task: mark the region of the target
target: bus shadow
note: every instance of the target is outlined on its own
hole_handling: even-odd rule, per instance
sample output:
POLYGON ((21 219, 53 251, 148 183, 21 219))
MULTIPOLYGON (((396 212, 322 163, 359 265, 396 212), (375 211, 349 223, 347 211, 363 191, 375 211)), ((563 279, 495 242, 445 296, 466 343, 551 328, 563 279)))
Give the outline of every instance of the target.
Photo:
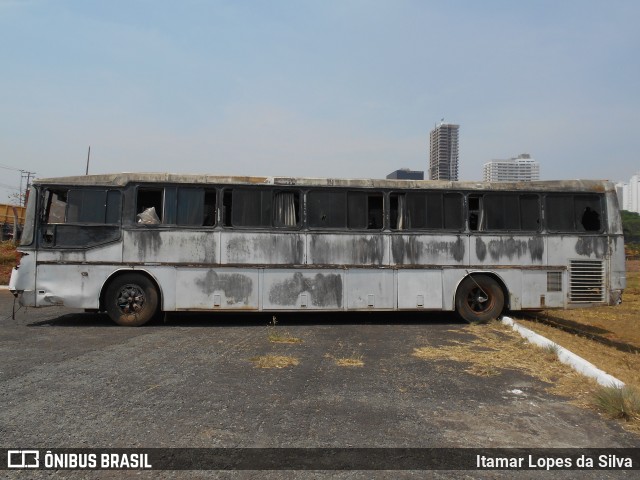
MULTIPOLYGON (((451 312, 284 312, 269 313, 261 312, 209 312, 205 313, 185 312, 171 312, 167 314, 159 315, 151 321, 140 328, 160 327, 164 328, 187 327, 207 328, 261 326, 277 325, 292 326, 351 325, 396 325, 467 324, 451 312)), ((35 322, 27 323, 29 327, 100 327, 129 328, 116 325, 105 313, 71 313, 57 317, 35 322)))
POLYGON ((585 324, 547 314, 541 315, 529 314, 525 314, 521 317, 531 321, 544 324, 572 334, 577 335, 616 349, 623 352, 636 354, 640 353, 640 347, 635 345, 618 340, 613 339, 606 337, 613 332, 600 327, 585 324))

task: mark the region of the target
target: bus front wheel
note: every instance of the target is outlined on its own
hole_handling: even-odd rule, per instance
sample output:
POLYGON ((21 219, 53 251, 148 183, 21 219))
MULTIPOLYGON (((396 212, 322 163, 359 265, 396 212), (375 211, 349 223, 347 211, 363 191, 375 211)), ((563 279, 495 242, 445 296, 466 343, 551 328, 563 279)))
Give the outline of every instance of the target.
POLYGON ((484 323, 497 318, 502 313, 504 306, 504 292, 496 280, 486 275, 470 275, 463 280, 458 288, 456 295, 456 311, 461 318, 470 323, 484 323))
POLYGON ((118 277, 113 280, 108 287, 105 294, 105 305, 107 313, 114 322, 122 326, 139 326, 148 322, 154 315, 158 307, 158 293, 156 287, 147 277, 137 274, 126 274, 118 277))

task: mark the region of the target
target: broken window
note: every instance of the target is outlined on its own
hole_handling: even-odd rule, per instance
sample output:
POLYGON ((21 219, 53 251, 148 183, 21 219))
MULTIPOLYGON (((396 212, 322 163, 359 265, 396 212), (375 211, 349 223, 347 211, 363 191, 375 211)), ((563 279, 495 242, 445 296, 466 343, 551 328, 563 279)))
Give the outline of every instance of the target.
POLYGON ((574 202, 577 230, 580 231, 596 232, 601 231, 602 227, 602 221, 601 223, 602 214, 600 198, 595 195, 580 195, 575 197, 574 202))
POLYGON ((46 190, 44 196, 44 210, 43 223, 48 224, 77 223, 106 224, 120 224, 121 194, 118 190, 72 189, 70 190, 46 190))
POLYGON ((66 219, 67 197, 67 190, 46 190, 44 194, 43 223, 46 224, 54 224, 65 223, 66 219))
POLYGON ((137 223, 144 224, 158 224, 186 226, 214 226, 216 222, 216 190, 197 187, 184 187, 169 186, 162 188, 139 188, 137 195, 137 223))
POLYGON ((137 192, 137 202, 136 207, 137 223, 153 224, 154 223, 162 223, 164 213, 163 204, 163 189, 159 188, 139 188, 137 192))
POLYGON ((545 220, 547 229, 551 231, 575 231, 579 232, 598 231, 602 231, 602 208, 600 196, 596 195, 549 194, 546 198, 545 207, 545 220))
POLYGON ((381 230, 383 227, 383 197, 381 193, 355 192, 348 192, 347 199, 347 226, 351 229, 366 229, 381 230))
POLYGON ((85 189, 46 189, 43 195, 42 223, 41 232, 42 245, 48 247, 87 247, 103 244, 118 239, 120 234, 119 227, 121 220, 121 192, 116 190, 85 189))
POLYGON ((483 216, 482 201, 483 200, 481 195, 472 194, 468 196, 468 227, 470 231, 474 231, 483 230, 483 224, 484 220, 483 216))

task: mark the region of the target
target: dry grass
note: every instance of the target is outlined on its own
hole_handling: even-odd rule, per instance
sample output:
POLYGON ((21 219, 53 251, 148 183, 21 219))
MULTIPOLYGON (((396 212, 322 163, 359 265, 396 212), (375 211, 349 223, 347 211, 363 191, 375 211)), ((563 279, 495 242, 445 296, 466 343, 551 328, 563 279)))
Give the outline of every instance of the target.
MULTIPOLYGON (((480 326, 470 325, 459 333, 471 333, 475 338, 468 342, 453 341, 448 345, 439 347, 427 346, 414 349, 413 355, 421 359, 462 362, 467 364, 465 371, 472 375, 486 377, 498 375, 507 370, 516 370, 521 371, 550 384, 548 391, 553 394, 559 395, 569 398, 571 402, 584 408, 596 408, 614 418, 625 420, 624 425, 628 430, 640 433, 640 395, 635 387, 629 386, 622 389, 601 387, 593 380, 579 374, 570 367, 558 361, 556 348, 541 348, 528 343, 508 327, 496 322, 492 322, 488 325, 480 326)), ((436 364, 435 368, 442 367, 436 364)))
POLYGON ((627 413, 634 411, 631 392, 640 392, 640 330, 637 325, 640 320, 640 260, 627 261, 627 287, 624 293, 622 305, 616 306, 569 310, 556 310, 544 312, 539 316, 541 320, 548 319, 563 325, 569 326, 586 334, 582 335, 561 330, 525 317, 513 316, 522 324, 584 358, 599 368, 624 382, 628 387, 622 390, 597 387, 587 403, 612 416, 627 420, 626 426, 632 430, 640 432, 640 419, 637 414, 627 413), (601 343, 600 338, 615 342, 614 346, 601 343), (614 407, 607 407, 608 403, 614 407))
POLYGON ((19 255, 16 250, 16 248, 11 241, 0 242, 0 285, 8 285, 12 270, 19 260, 19 255))
POLYGON ((290 344, 301 343, 304 341, 297 337, 292 336, 288 331, 284 331, 280 332, 276 331, 269 331, 268 338, 271 343, 283 343, 290 344))
POLYGON ((632 387, 616 388, 618 387, 602 387, 595 393, 595 400, 596 406, 600 408, 604 412, 611 417, 628 421, 637 420, 640 418, 640 395, 636 389, 632 387))
POLYGON ((297 337, 292 336, 288 331, 281 328, 282 327, 277 327, 277 317, 273 315, 272 320, 267 328, 268 330, 268 338, 271 343, 283 343, 290 344, 301 343, 304 341, 297 337))
POLYGON ((265 355, 251 358, 250 361, 253 362, 256 367, 266 369, 271 368, 275 368, 279 369, 296 366, 299 364, 299 360, 295 357, 275 355, 265 355))
POLYGON ((335 358, 336 365, 346 367, 360 367, 364 366, 364 362, 361 355, 357 357, 341 358, 335 358))
POLYGON ((637 349, 640 348, 640 329, 638 324, 640 320, 640 261, 635 260, 627 263, 627 288, 623 296, 623 304, 618 306, 586 309, 546 311, 547 317, 563 322, 589 334, 585 336, 563 331, 548 325, 537 322, 525 317, 513 316, 527 327, 543 335, 586 359, 601 369, 630 385, 640 390, 640 354, 637 349), (603 344, 589 337, 590 335, 616 341, 618 348, 603 344))
POLYGON ((565 396, 575 390, 576 379, 582 383, 580 399, 595 390, 595 384, 584 379, 567 366, 556 361, 549 352, 529 344, 509 328, 497 322, 492 322, 487 325, 471 325, 464 328, 460 333, 470 333, 474 335, 475 339, 469 342, 452 342, 453 344, 440 347, 427 346, 414 349, 413 355, 419 358, 431 360, 450 360, 469 364, 465 371, 472 375, 485 376, 495 376, 507 369, 523 371, 546 382, 553 384, 552 391, 565 396), (532 349, 536 349, 538 354, 532 354, 532 349))
POLYGON ((337 366, 348 367, 360 367, 364 366, 363 356, 355 353, 349 356, 345 356, 337 357, 333 355, 327 353, 323 357, 333 360, 337 366))

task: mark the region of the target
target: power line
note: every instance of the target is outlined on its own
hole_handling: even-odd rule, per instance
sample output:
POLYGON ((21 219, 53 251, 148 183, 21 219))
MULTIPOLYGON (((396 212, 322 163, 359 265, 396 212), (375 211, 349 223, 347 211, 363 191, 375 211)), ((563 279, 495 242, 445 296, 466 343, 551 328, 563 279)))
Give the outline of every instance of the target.
POLYGON ((0 168, 1 168, 14 171, 23 172, 24 170, 13 167, 11 167, 0 164, 0 168))

